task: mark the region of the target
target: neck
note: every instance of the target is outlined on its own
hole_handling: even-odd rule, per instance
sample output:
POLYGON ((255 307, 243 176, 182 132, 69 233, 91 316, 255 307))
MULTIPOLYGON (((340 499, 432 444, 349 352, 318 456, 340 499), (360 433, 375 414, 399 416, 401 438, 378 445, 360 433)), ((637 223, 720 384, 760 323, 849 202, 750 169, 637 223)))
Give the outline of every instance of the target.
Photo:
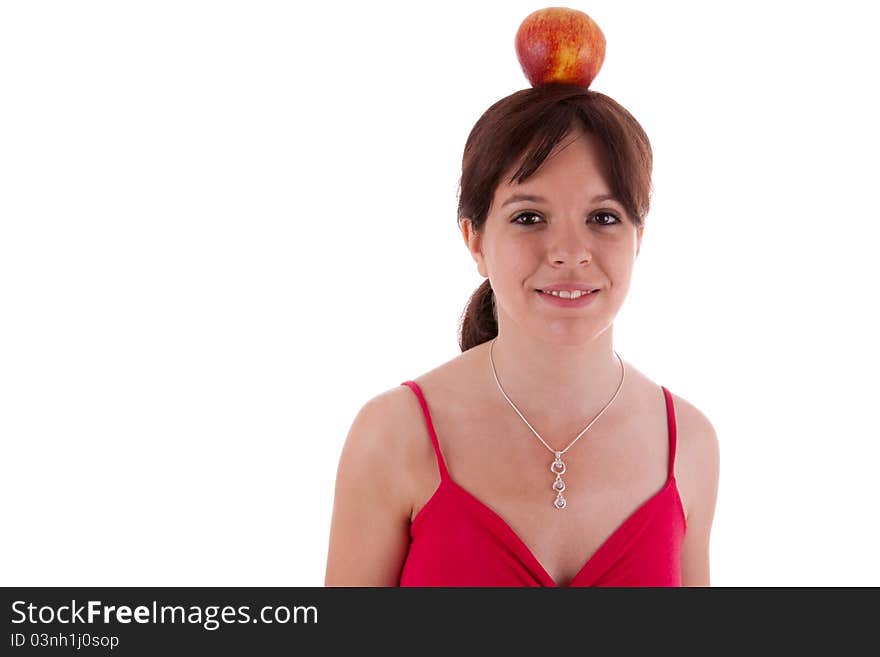
MULTIPOLYGON (((548 429, 575 426, 591 420, 609 403, 621 382, 621 364, 614 352, 612 344, 612 326, 588 342, 576 344, 555 344, 538 340, 520 333, 500 333, 493 343, 487 344, 487 361, 491 350, 498 379, 505 393, 527 419, 539 431, 538 422, 548 429)), ((491 364, 487 362, 488 375, 503 405, 508 405, 497 388, 491 369, 491 364)), ((609 407, 603 418, 611 413, 613 407, 609 407)), ((625 382, 617 399, 624 393, 625 382)))

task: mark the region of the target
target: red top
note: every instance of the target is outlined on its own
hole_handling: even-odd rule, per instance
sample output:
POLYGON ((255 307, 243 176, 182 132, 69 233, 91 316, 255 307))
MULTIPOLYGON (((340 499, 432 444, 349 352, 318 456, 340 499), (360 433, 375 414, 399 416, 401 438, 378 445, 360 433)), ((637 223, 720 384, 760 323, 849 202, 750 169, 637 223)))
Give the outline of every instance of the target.
MULTIPOLYGON (((455 482, 448 473, 423 393, 413 380, 400 384, 409 386, 418 397, 437 458, 441 481, 435 492, 411 522, 409 551, 402 568, 399 585, 421 587, 461 587, 558 586, 521 539, 499 515, 455 482)), ((661 386, 666 399, 669 445, 668 477, 663 487, 637 509, 614 531, 585 563, 568 586, 638 586, 642 587, 681 586, 680 552, 686 528, 686 521, 674 474, 676 431, 673 401, 668 390, 661 386)))

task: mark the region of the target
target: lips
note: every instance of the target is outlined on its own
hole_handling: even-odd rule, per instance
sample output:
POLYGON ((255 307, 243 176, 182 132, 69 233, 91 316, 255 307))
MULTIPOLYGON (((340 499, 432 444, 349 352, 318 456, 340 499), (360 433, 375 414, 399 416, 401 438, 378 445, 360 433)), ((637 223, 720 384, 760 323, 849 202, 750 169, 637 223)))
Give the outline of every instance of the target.
POLYGON ((600 288, 595 288, 589 283, 577 281, 571 281, 565 282, 551 284, 535 289, 539 291, 595 291, 600 288))
POLYGON ((584 294, 574 298, 557 296, 540 290, 535 290, 543 300, 551 305, 563 308, 579 308, 591 304, 598 294, 598 290, 584 294))
MULTIPOLYGON (((579 298, 583 296, 587 296, 594 293, 598 290, 588 290, 590 291, 582 290, 572 290, 568 292, 581 292, 574 298, 579 298), (583 293, 586 292, 586 294, 583 293)), ((550 291, 540 290, 535 290, 544 295, 552 296, 555 298, 559 298, 568 299, 573 297, 568 296, 554 295, 550 291)))

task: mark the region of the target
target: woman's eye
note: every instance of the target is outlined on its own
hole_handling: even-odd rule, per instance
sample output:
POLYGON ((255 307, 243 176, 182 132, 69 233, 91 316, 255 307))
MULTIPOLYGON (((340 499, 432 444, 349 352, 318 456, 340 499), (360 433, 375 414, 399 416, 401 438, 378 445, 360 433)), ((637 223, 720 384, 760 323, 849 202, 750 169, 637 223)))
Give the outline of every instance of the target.
POLYGON ((531 222, 525 223, 519 222, 518 220, 523 217, 540 217, 536 213, 530 212, 525 212, 517 214, 511 222, 516 224, 526 226, 535 225, 531 222))
POLYGON ((615 214, 608 212, 599 212, 593 215, 595 217, 609 217, 614 220, 608 223, 603 222, 599 222, 599 225, 605 226, 609 226, 613 225, 617 223, 621 223, 619 218, 615 214))

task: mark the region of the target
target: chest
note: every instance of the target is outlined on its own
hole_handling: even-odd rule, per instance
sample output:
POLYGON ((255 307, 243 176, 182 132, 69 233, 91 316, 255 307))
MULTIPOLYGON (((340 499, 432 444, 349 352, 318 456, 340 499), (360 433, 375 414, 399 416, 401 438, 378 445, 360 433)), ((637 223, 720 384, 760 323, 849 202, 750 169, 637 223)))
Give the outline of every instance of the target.
MULTIPOLYGON (((533 423, 533 427, 553 450, 567 449, 562 457, 564 472, 556 479, 562 468, 554 465, 555 456, 512 410, 507 414, 498 411, 480 412, 479 406, 450 402, 432 404, 432 418, 443 458, 452 480, 507 525, 556 583, 568 583, 631 515, 663 489, 668 480, 669 440, 665 398, 658 386, 654 394, 639 398, 635 406, 631 402, 605 423, 598 421, 571 444, 592 418, 585 418, 582 427, 544 431, 533 423), (564 484, 565 509, 555 507, 559 478, 564 484)), ((433 449, 428 460, 434 474, 425 476, 413 513, 413 518, 434 493, 440 480, 433 449)))

